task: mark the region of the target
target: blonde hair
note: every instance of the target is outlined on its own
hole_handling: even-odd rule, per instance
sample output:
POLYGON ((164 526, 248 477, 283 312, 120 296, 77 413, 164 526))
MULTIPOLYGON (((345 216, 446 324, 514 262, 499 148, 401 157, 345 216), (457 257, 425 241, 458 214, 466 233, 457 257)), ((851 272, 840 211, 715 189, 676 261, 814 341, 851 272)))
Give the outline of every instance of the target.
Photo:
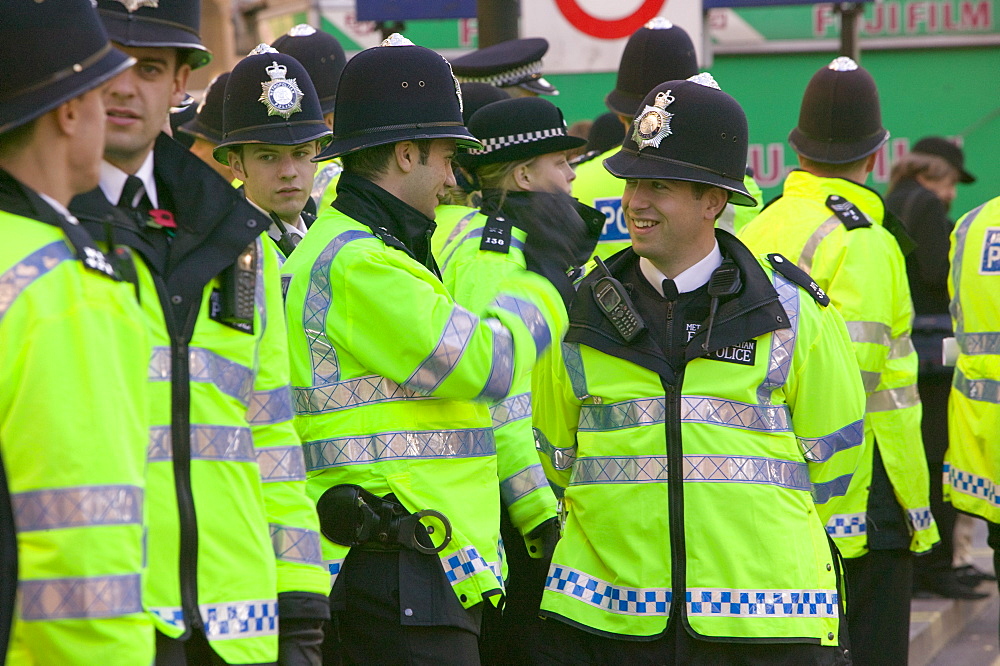
POLYGON ((536 158, 526 160, 503 162, 484 165, 475 169, 474 173, 481 185, 482 189, 496 189, 507 190, 512 189, 512 176, 515 170, 520 167, 532 164, 536 158))

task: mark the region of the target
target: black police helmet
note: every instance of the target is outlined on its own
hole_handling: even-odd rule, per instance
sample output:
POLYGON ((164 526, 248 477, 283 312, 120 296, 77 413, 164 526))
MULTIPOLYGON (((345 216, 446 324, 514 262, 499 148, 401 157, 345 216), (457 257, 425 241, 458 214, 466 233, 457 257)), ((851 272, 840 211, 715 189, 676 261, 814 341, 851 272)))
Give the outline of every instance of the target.
POLYGON ((630 36, 621 57, 615 88, 605 99, 606 106, 615 113, 632 117, 641 106, 643 99, 652 88, 664 81, 687 79, 699 73, 694 44, 685 30, 658 16, 630 36))
POLYGON ((464 124, 468 127, 472 115, 481 108, 491 103, 511 98, 509 94, 504 90, 483 82, 465 82, 460 84, 463 102, 462 116, 464 124))
POLYGON ((235 145, 248 144, 264 144, 294 146, 330 136, 330 131, 325 122, 316 91, 304 67, 292 56, 278 52, 266 44, 261 44, 248 56, 235 65, 226 84, 222 118, 223 138, 212 154, 217 161, 228 165, 228 148, 235 145))
POLYGON ((182 49, 186 61, 194 70, 211 62, 212 55, 202 43, 199 33, 201 0, 97 0, 98 11, 112 41, 128 47, 161 47, 182 49))
POLYGON ((459 147, 480 147, 479 143, 463 124, 461 93, 448 61, 432 50, 414 45, 398 34, 393 34, 380 46, 361 51, 348 62, 342 74, 334 114, 334 139, 313 161, 327 160, 366 148, 408 140, 431 139, 456 139, 459 147))
POLYGON ((471 149, 457 158, 461 165, 472 169, 489 164, 527 160, 542 155, 580 147, 586 143, 585 139, 568 135, 565 121, 561 112, 556 106, 544 99, 536 97, 520 97, 500 101, 484 106, 473 115, 468 128, 482 143, 483 149, 471 149))
POLYGON ((135 61, 111 46, 107 34, 89 0, 67 0, 63 2, 36 2, 32 0, 14 0, 5 4, 0 25, 0 61, 5 71, 0 100, 0 134, 34 120, 62 104, 102 84, 130 66, 135 61))
POLYGON ((204 93, 202 101, 198 104, 195 117, 189 120, 178 127, 179 132, 199 137, 214 144, 220 144, 223 139, 223 108, 226 86, 230 73, 226 72, 216 76, 209 84, 204 93))
POLYGON ((595 118, 589 132, 586 145, 588 151, 594 150, 601 154, 621 145, 625 136, 625 128, 616 113, 607 112, 595 118))
POLYGON ((748 144, 748 126, 744 111, 734 99, 719 89, 710 74, 700 74, 687 80, 662 83, 649 92, 643 101, 644 106, 636 115, 620 151, 603 162, 608 171, 617 178, 679 180, 703 183, 731 191, 730 202, 736 205, 755 206, 756 202, 747 191, 743 181, 746 169, 748 144))
POLYGON ((831 164, 842 164, 859 160, 877 151, 889 137, 889 133, 882 125, 878 91, 874 80, 869 73, 850 58, 841 56, 814 74, 806 88, 801 105, 798 126, 790 132, 788 141, 797 154, 817 162, 831 164))
POLYGON ((959 175, 959 182, 966 183, 972 183, 976 181, 976 177, 964 169, 964 155, 962 149, 953 143, 942 137, 936 136, 930 136, 919 139, 911 148, 911 152, 937 156, 943 159, 956 169, 959 175))
POLYGON ((482 82, 498 87, 519 87, 537 94, 558 95, 559 91, 542 77, 542 59, 550 44, 543 38, 523 38, 503 42, 476 50, 453 60, 452 65, 456 76, 460 82, 482 82))
POLYGON ((322 110, 324 114, 333 112, 339 80, 347 61, 344 49, 337 39, 329 33, 318 30, 307 24, 299 24, 273 42, 272 47, 297 59, 309 73, 318 94, 322 110))

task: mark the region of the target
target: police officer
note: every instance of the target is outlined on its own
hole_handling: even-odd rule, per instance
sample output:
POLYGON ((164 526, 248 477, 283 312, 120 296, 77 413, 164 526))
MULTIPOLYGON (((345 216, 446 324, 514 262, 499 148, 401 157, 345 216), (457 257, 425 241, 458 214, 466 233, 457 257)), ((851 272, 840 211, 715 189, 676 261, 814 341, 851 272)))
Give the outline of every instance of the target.
MULTIPOLYGON (((148 564, 144 602, 154 616, 157 632, 157 664, 318 664, 322 621, 328 616, 316 513, 306 497, 301 446, 293 427, 288 382, 288 361, 276 256, 261 244, 268 219, 199 159, 160 132, 171 103, 182 97, 189 72, 211 58, 198 38, 200 3, 194 0, 158 4, 101 0, 97 9, 114 42, 139 62, 115 79, 105 92, 108 128, 99 188, 76 198, 71 207, 89 229, 137 250, 141 301, 155 343, 147 370, 152 394, 147 496, 149 501, 148 564), (118 210, 128 213, 128 224, 104 222, 118 210)), ((279 73, 260 94, 262 106, 283 104, 291 99, 279 73)))
POLYGON ((215 159, 229 166, 240 181, 248 201, 272 220, 267 232, 284 258, 292 252, 316 217, 303 211, 312 190, 315 166, 312 160, 329 138, 330 131, 324 121, 317 93, 308 73, 296 59, 262 44, 236 65, 227 83, 223 116, 223 139, 214 151, 215 159), (274 104, 269 93, 261 104, 261 86, 283 86, 284 97, 274 104))
POLYGON ((825 525, 857 488, 850 479, 863 450, 863 394, 842 318, 808 276, 780 255, 756 256, 728 232, 714 228, 727 203, 754 206, 743 182, 747 147, 747 123, 742 108, 704 73, 691 80, 663 82, 646 95, 619 152, 605 161, 606 169, 626 182, 622 203, 633 245, 611 257, 579 282, 564 343, 533 372, 534 426, 553 481, 564 487, 564 530, 555 552, 542 602, 544 624, 537 663, 800 664, 849 664, 836 553, 826 538, 825 525))
MULTIPOLYGON (((280 52, 291 56, 298 60, 309 74, 316 89, 325 122, 329 128, 333 128, 333 113, 340 77, 347 60, 343 47, 333 35, 307 24, 298 24, 270 44, 280 52)), ((335 195, 336 181, 343 168, 338 159, 320 163, 317 167, 312 194, 311 213, 328 207, 335 195)))
POLYGON ((954 329, 959 349, 949 403, 949 448, 945 457, 945 496, 959 510, 988 520, 988 543, 993 550, 995 571, 1000 571, 1000 512, 994 500, 1000 481, 1000 368, 1000 257, 1000 198, 996 198, 963 215, 951 236, 951 278, 949 282, 954 329))
MULTIPOLYGON (((620 62, 615 87, 605 98, 605 105, 616 115, 627 129, 647 92, 663 81, 688 78, 698 73, 698 69, 694 45, 684 29, 661 17, 656 17, 630 36, 620 62)), ((606 171, 602 161, 615 153, 620 146, 616 146, 576 166, 577 177, 573 187, 573 196, 605 213, 607 221, 595 254, 605 258, 629 246, 629 239, 621 205, 622 183, 606 171)), ((732 231, 734 217, 747 218, 755 214, 761 205, 739 207, 739 213, 731 205, 720 219, 720 226, 732 231)), ((745 176, 744 181, 755 200, 759 198, 759 189, 751 177, 745 176)))
POLYGON ((128 254, 106 257, 65 207, 73 196, 96 186, 103 145, 105 114, 101 91, 112 77, 131 66, 132 60, 112 46, 88 0, 51 3, 5 0, 0 5, 0 67, 5 71, 0 111, 0 303, 0 663, 92 664, 97 657, 111 663, 151 663, 154 645, 151 618, 143 611, 142 596, 147 391, 145 377, 150 346, 129 276, 128 254))
POLYGON ((552 96, 559 94, 559 90, 542 76, 542 59, 549 46, 548 41, 538 37, 510 40, 482 48, 457 58, 451 62, 454 73, 460 82, 483 82, 502 89, 512 97, 547 95, 552 96))
MULTIPOLYGON (((363 51, 349 61, 341 78, 334 120, 334 139, 317 159, 342 158, 345 170, 338 183, 337 196, 284 265, 289 333, 298 428, 306 451, 310 495, 317 499, 324 536, 324 556, 334 580, 330 601, 338 631, 328 633, 326 658, 332 663, 477 663, 481 603, 497 604, 502 592, 503 569, 498 549, 500 499, 495 440, 486 401, 501 401, 566 327, 564 304, 550 280, 519 269, 500 283, 495 300, 475 312, 458 305, 441 282, 429 244, 438 194, 455 181, 450 163, 458 146, 480 146, 462 123, 459 86, 443 56, 393 35, 382 46, 363 51)), ((573 291, 567 275, 550 274, 563 292, 573 291)))
POLYGON ((858 471, 870 488, 869 498, 846 512, 828 529, 845 557, 850 604, 849 617, 853 652, 858 663, 906 663, 909 640, 912 553, 927 551, 939 538, 929 507, 927 469, 920 428, 921 406, 917 388, 917 358, 910 337, 913 312, 901 245, 911 243, 901 228, 898 242, 887 227, 885 206, 879 194, 864 186, 879 150, 890 134, 882 127, 877 87, 870 74, 849 58, 839 57, 813 75, 803 96, 798 125, 789 135, 789 143, 799 156, 800 169, 791 172, 784 183, 783 195, 742 231, 741 239, 758 252, 781 252, 813 276, 819 286, 827 292, 847 323, 867 393, 866 436, 871 452, 858 471))
POLYGON ((229 181, 233 180, 233 175, 229 166, 214 159, 213 152, 222 140, 223 130, 222 126, 225 89, 230 73, 225 72, 216 76, 209 84, 204 93, 202 101, 198 105, 194 117, 177 127, 177 134, 191 136, 192 144, 188 149, 212 168, 221 176, 229 181))

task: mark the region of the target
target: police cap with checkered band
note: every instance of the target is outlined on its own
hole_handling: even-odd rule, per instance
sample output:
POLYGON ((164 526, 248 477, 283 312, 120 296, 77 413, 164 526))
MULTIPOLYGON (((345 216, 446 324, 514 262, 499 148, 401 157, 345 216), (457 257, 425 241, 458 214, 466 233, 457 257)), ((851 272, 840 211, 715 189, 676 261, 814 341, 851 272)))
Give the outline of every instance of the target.
POLYGON ((647 94, 628 131, 620 151, 602 162, 611 174, 621 179, 648 179, 679 180, 702 183, 725 189, 731 193, 730 202, 735 205, 756 206, 744 184, 748 145, 748 126, 744 111, 734 99, 720 89, 710 74, 703 73, 686 80, 663 82, 647 94))
POLYGON ((478 110, 469 121, 469 129, 483 144, 483 149, 472 149, 458 156, 458 160, 463 167, 472 168, 495 163, 528 160, 538 156, 580 147, 586 143, 585 139, 568 135, 566 131, 566 124, 561 111, 547 100, 536 97, 521 97, 498 101, 487 105, 478 110))
POLYGON ((536 94, 558 95, 559 91, 552 84, 542 77, 542 58, 549 48, 548 41, 543 38, 523 38, 503 42, 482 48, 457 58, 452 61, 455 74, 461 82, 483 82, 501 88, 518 87, 536 94))

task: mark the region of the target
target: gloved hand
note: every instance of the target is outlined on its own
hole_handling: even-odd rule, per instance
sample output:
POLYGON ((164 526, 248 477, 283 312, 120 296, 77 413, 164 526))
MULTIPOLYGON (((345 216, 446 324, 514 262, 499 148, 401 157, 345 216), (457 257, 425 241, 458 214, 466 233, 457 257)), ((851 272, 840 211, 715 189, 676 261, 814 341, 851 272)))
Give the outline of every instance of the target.
POLYGON ((279 619, 279 666, 322 666, 322 644, 323 640, 322 621, 311 619, 292 619, 279 619))
POLYGON ((551 559, 560 536, 559 521, 558 517, 553 517, 537 525, 525 538, 527 549, 530 556, 537 559, 551 559))

